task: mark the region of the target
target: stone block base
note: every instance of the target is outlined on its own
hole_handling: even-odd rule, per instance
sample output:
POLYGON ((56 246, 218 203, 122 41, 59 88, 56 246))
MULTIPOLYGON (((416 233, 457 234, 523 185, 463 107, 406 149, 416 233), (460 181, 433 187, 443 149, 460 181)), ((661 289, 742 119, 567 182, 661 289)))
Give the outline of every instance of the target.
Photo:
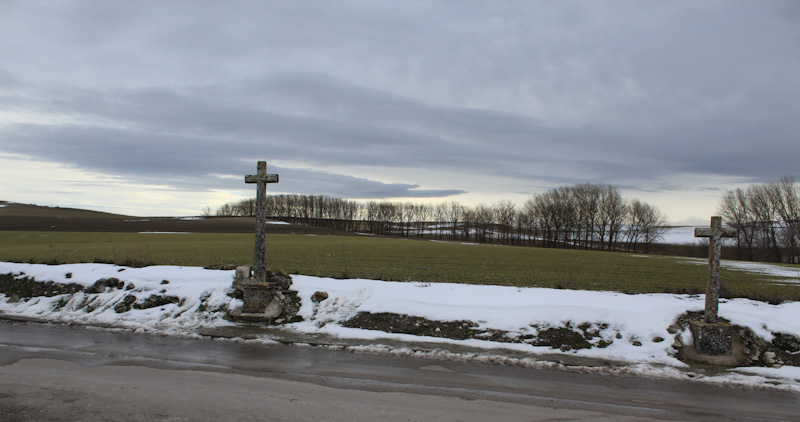
POLYGON ((701 321, 690 321, 689 325, 693 336, 696 351, 701 354, 714 356, 721 355, 730 355, 732 351, 732 343, 733 329, 730 324, 720 322, 711 324, 701 321))
POLYGON ((299 310, 299 304, 291 298, 296 298, 296 292, 287 289, 291 284, 291 278, 283 272, 276 274, 268 273, 267 281, 254 280, 250 267, 237 267, 236 276, 233 282, 232 286, 240 295, 244 303, 242 307, 232 310, 228 314, 228 319, 235 321, 272 324, 286 322, 294 318, 299 310))

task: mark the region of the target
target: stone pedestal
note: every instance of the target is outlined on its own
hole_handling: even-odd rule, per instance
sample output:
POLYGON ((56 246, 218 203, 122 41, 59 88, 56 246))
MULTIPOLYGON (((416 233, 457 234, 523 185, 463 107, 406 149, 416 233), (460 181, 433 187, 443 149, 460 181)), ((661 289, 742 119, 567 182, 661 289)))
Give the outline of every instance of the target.
POLYGON ((294 320, 299 308, 299 301, 295 292, 288 289, 291 285, 291 278, 281 270, 277 275, 267 270, 266 275, 266 281, 260 281, 254 278, 251 267, 247 266, 237 267, 236 274, 232 286, 244 302, 242 307, 232 310, 228 314, 228 318, 235 321, 273 324, 289 322, 294 320))
POLYGON ((689 325, 693 336, 695 348, 698 353, 715 356, 718 355, 730 355, 732 351, 732 343, 733 329, 731 325, 723 322, 711 323, 707 323, 703 321, 690 321, 689 325))

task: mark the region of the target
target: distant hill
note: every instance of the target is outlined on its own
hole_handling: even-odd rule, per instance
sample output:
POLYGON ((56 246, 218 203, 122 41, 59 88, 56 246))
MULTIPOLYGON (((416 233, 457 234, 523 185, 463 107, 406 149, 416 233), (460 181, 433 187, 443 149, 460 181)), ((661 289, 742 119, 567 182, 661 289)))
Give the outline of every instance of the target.
MULTIPOLYGON (((81 209, 41 206, 0 201, 0 231, 52 231, 75 232, 124 232, 157 233, 177 232, 184 233, 255 233, 255 217, 135 217, 81 209)), ((353 235, 356 233, 309 226, 299 226, 277 221, 273 221, 267 225, 267 234, 334 235, 353 235)))
POLYGON ((140 217, 133 217, 122 215, 103 212, 72 208, 41 206, 33 204, 23 204, 4 201, 0 201, 0 216, 17 217, 45 217, 68 218, 116 218, 135 219, 140 217))

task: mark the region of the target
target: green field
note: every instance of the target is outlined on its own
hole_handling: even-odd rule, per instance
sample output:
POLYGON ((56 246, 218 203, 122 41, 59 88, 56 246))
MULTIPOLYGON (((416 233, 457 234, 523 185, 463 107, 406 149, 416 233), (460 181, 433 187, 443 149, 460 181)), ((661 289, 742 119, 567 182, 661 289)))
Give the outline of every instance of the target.
MULTIPOLYGON (((361 278, 391 280, 550 287, 572 289, 607 290, 636 293, 703 293, 707 269, 702 261, 672 257, 635 255, 620 253, 448 243, 358 236, 323 236, 267 235, 268 267, 285 269, 289 273, 342 278, 361 278)), ((48 263, 107 262, 131 265, 165 265, 214 266, 251 264, 254 236, 245 234, 172 234, 41 232, 0 232, 0 261, 48 263)), ((723 296, 746 297, 762 300, 800 300, 800 285, 781 285, 782 278, 722 269, 723 296)))

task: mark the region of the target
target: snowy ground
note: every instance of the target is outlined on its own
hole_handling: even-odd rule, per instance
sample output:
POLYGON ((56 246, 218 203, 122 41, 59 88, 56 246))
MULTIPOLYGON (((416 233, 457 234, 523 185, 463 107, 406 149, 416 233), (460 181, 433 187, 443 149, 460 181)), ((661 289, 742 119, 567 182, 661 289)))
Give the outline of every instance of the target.
MULTIPOLYGON (((440 350, 431 352, 434 356, 510 363, 525 366, 548 365, 536 356, 559 354, 630 363, 606 370, 652 376, 701 379, 708 382, 775 386, 800 392, 800 368, 785 366, 781 368, 737 368, 714 376, 694 373, 672 355, 675 336, 666 330, 680 314, 704 309, 704 296, 661 294, 626 295, 621 293, 435 283, 387 282, 368 280, 342 280, 293 275, 294 286, 302 300, 300 315, 306 320, 284 327, 296 335, 325 335, 348 340, 351 345, 360 338, 366 346, 350 348, 375 352, 415 354, 419 352, 396 344, 419 341, 420 337, 343 327, 340 323, 360 312, 391 312, 442 321, 470 320, 488 328, 526 335, 548 327, 576 326, 586 323, 604 327, 595 342, 602 340, 612 343, 607 347, 564 352, 555 349, 472 339, 460 341, 429 337, 424 341, 441 345, 440 350), (447 351, 453 345, 485 351, 467 356, 447 351), (330 297, 316 306, 309 298, 318 290, 327 291, 330 297)), ((240 306, 242 302, 227 295, 234 275, 233 271, 208 270, 192 267, 157 266, 142 268, 131 268, 102 264, 37 265, 0 262, 0 273, 65 284, 72 283, 89 286, 99 279, 114 277, 124 282, 126 287, 96 294, 78 293, 11 302, 0 294, 0 314, 28 317, 54 321, 116 327, 173 335, 195 335, 197 330, 234 325, 223 319, 224 309, 240 306), (113 308, 128 295, 134 296, 139 304, 152 295, 178 297, 178 303, 119 313, 113 308)), ((800 302, 790 302, 776 306, 744 299, 722 300, 719 314, 735 324, 747 326, 768 342, 776 331, 800 336, 800 302)), ((767 271, 776 267, 766 264, 748 264, 748 271, 767 271)), ((682 332, 683 342, 690 341, 688 332, 682 332)))

